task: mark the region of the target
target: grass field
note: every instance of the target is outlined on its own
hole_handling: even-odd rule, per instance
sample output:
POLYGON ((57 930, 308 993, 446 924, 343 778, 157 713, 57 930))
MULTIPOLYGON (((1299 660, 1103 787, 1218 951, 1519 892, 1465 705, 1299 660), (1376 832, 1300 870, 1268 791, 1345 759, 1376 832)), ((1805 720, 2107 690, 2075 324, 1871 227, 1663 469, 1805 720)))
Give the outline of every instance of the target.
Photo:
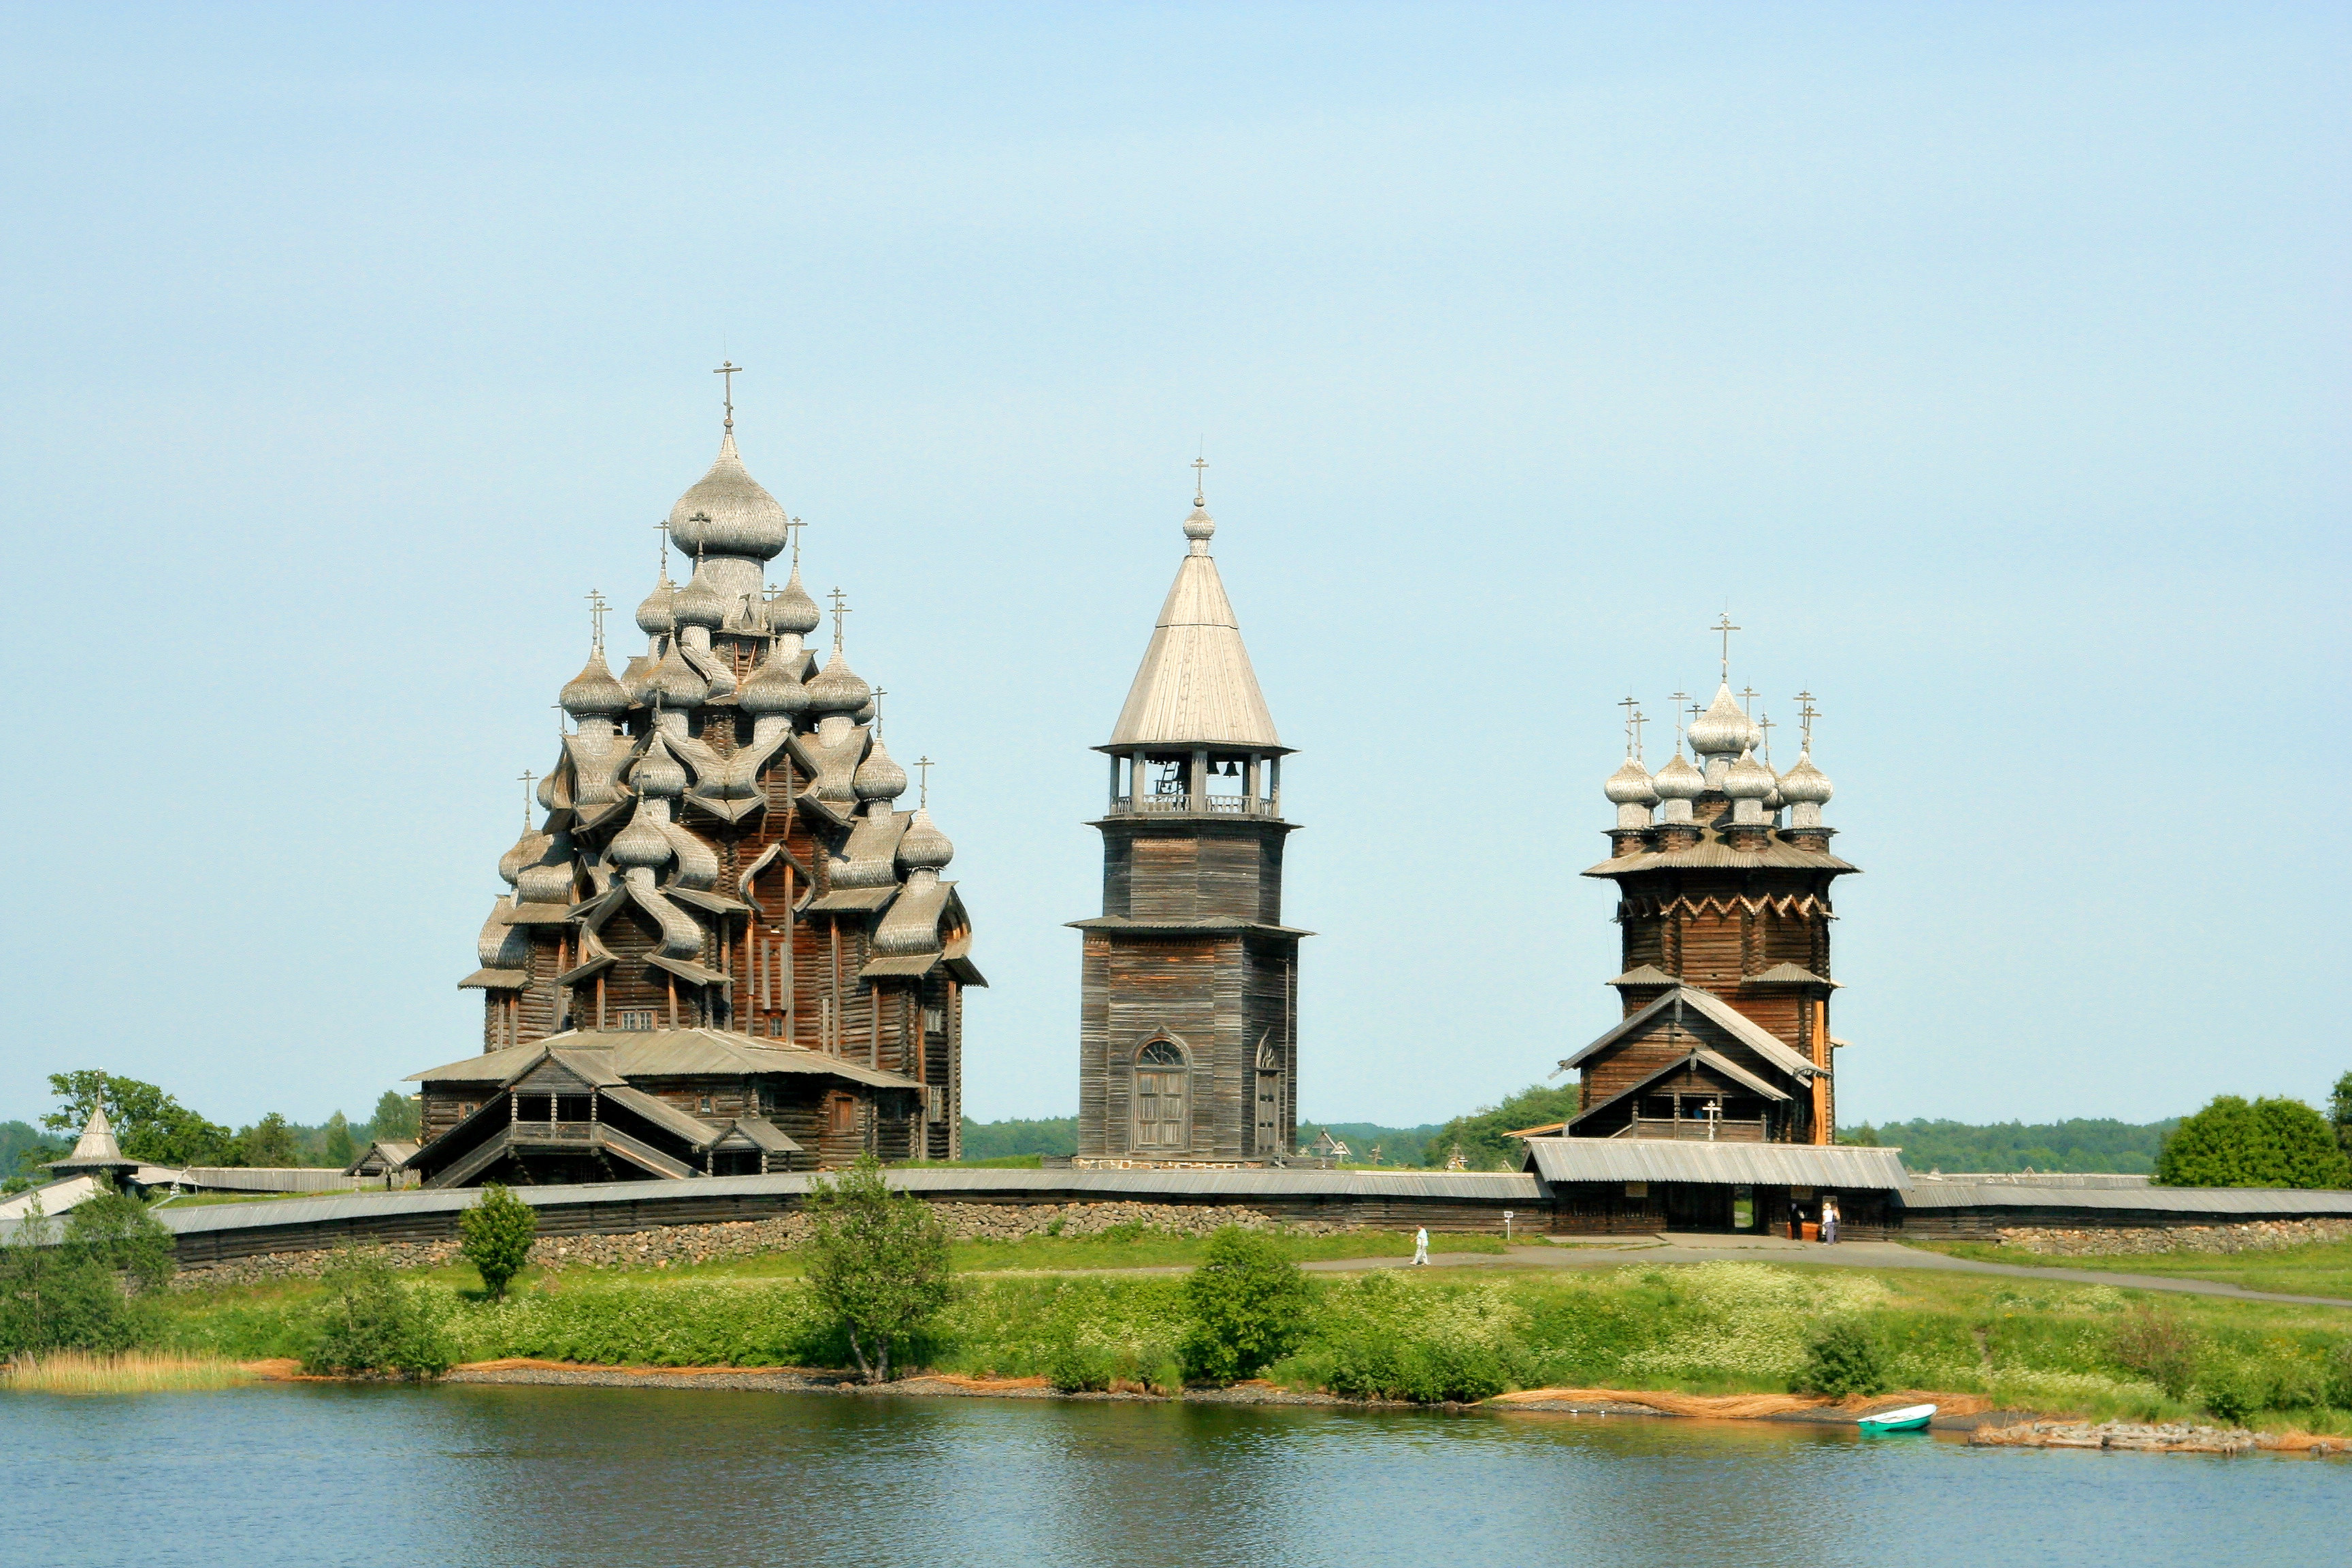
POLYGON ((2042 1268, 2059 1268, 2209 1280, 2232 1284, 2246 1289, 2352 1300, 2352 1242, 2314 1245, 2265 1252, 2145 1254, 2055 1257, 1977 1242, 1930 1242, 1913 1244, 1949 1256, 1975 1260, 2042 1268))
MULTIPOLYGON (((2169 1296, 2095 1285, 1903 1269, 1819 1269, 1730 1261, 1586 1270, 1450 1268, 1312 1275, 1294 1350, 1268 1373, 1289 1386, 1421 1399, 1482 1397, 1512 1387, 1573 1386, 1729 1393, 1784 1391, 1822 1324, 1853 1321, 1879 1350, 1890 1386, 1982 1394, 2007 1407, 2132 1419, 2176 1418, 2220 1407, 2264 1426, 2352 1431, 2352 1315, 2337 1310, 2169 1296), (2173 1374, 2147 1368, 2128 1347, 2153 1322, 2179 1348, 2173 1374)), ((674 1269, 575 1269, 524 1276, 509 1303, 490 1304, 464 1266, 407 1273, 458 1361, 530 1355, 596 1364, 842 1365, 849 1359, 801 1287, 797 1260, 787 1252, 674 1269)), ((1181 1274, 1132 1272, 1197 1261, 1203 1240, 1150 1233, 958 1245, 956 1300, 905 1360, 943 1371, 1046 1376, 1062 1387, 1100 1387, 1118 1380, 1169 1387, 1186 1321, 1181 1274)), ((178 1352, 237 1360, 300 1354, 318 1321, 323 1288, 309 1280, 169 1297, 162 1340, 178 1352)), ((1402 1254, 1406 1237, 1357 1233, 1283 1240, 1297 1260, 1402 1254)), ((1444 1237, 1440 1244, 1498 1253, 1495 1238, 1444 1237)))
POLYGON ((108 1355, 62 1350, 31 1356, 10 1364, 0 1377, 0 1390, 70 1394, 109 1394, 210 1390, 248 1384, 254 1381, 233 1363, 215 1355, 133 1351, 108 1355))

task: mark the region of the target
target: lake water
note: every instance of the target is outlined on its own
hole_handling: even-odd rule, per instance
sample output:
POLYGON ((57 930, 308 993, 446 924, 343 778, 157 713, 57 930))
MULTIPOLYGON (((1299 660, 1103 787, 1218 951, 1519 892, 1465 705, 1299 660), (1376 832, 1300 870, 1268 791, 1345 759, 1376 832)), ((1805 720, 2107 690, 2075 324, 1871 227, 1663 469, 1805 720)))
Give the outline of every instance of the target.
POLYGON ((0 1395, 0 1560, 61 1568, 371 1564, 824 1565, 1340 1565, 1703 1564, 2217 1564, 2345 1562, 2352 1468, 2340 1462, 1979 1449, 1933 1436, 1864 1439, 1842 1430, 1775 1424, 1280 1408, 459 1385, 430 1388, 278 1385, 207 1394, 99 1398, 0 1395))

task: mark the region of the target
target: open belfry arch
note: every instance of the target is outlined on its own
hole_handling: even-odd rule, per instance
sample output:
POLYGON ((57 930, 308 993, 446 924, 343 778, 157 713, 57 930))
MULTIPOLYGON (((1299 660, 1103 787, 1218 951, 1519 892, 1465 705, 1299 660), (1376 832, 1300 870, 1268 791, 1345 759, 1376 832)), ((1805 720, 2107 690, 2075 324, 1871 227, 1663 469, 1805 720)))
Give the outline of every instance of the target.
POLYGON ((1639 705, 1627 698, 1627 758, 1604 786, 1618 813, 1610 858, 1583 874, 1618 883, 1622 972, 1609 983, 1622 996, 1622 1021, 1559 1065, 1579 1074, 1582 1109, 1562 1130, 1569 1136, 1830 1144, 1834 1139, 1834 1036, 1831 1033, 1832 881, 1859 868, 1831 854, 1822 813, 1832 785, 1812 763, 1813 698, 1798 694, 1802 739, 1797 761, 1784 773, 1769 766, 1769 718, 1753 713, 1754 689, 1736 694, 1728 684, 1730 620, 1713 628, 1724 638, 1720 689, 1703 710, 1676 693, 1675 754, 1654 773, 1643 763, 1639 705))
POLYGON ((692 1176, 840 1164, 867 1151, 888 1160, 959 1157, 964 993, 985 981, 970 959, 971 923, 954 882, 941 879, 954 850, 928 812, 928 779, 915 811, 898 809, 909 780, 882 742, 881 697, 846 662, 844 595, 835 589, 831 652, 821 667, 805 642, 824 619, 802 581, 796 520, 747 472, 735 445, 730 365, 719 457, 666 518, 659 579, 635 616, 647 644, 615 677, 605 655, 603 598, 593 594, 591 655, 560 696, 571 723, 551 769, 530 794, 522 835, 498 867, 505 884, 478 940, 479 968, 459 984, 484 995, 483 1054, 424 1072, 424 1145, 409 1163, 428 1184, 692 1176), (768 563, 790 550, 790 574, 781 589, 767 584, 768 563), (692 563, 683 584, 669 574, 673 544, 692 563))
POLYGON ((1286 755, 1261 692, 1208 544, 1216 528, 1199 489, 1182 529, 1188 546, 1109 742, 1108 805, 1097 822, 1104 844, 1103 913, 1071 924, 1083 932, 1078 1163, 1120 1164, 1261 1164, 1281 1160, 1295 1145, 1297 1110, 1297 960, 1302 931, 1281 923, 1283 844, 1296 826, 1282 817, 1280 760, 1286 755))

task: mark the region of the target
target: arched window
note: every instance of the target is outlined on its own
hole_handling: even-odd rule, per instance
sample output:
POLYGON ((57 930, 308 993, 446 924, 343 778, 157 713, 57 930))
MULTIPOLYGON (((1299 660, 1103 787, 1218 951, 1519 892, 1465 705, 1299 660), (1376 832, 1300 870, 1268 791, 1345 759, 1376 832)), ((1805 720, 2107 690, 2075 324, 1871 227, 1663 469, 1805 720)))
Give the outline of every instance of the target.
POLYGON ((1133 1093, 1133 1149, 1138 1152, 1181 1152, 1189 1149, 1189 1064, 1181 1046, 1163 1037, 1146 1043, 1136 1058, 1133 1093))

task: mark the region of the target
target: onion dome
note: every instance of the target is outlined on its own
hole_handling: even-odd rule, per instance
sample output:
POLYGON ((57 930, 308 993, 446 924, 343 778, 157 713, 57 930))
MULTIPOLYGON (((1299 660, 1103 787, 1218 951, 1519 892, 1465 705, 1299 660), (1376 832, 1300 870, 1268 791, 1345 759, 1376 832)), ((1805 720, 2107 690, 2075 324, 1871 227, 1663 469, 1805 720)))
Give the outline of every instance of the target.
POLYGON ((1196 495, 1195 507, 1184 521, 1182 530, 1185 537, 1204 551, 1206 542, 1212 538, 1215 530, 1214 521, 1206 510, 1203 498, 1196 495))
POLYGON ((871 687, 850 670, 841 651, 836 648, 826 665, 806 686, 811 711, 820 714, 853 714, 867 706, 871 698, 871 687))
POLYGON ((1646 806, 1654 805, 1660 796, 1647 771, 1629 756, 1617 771, 1604 782, 1604 793, 1611 802, 1619 805, 1633 805, 1646 806))
POLYGON ((858 799, 871 801, 893 800, 905 791, 908 780, 905 771, 889 757, 881 741, 877 738, 866 756, 855 772, 853 788, 858 799))
POLYGON ((1725 794, 1737 801, 1744 799, 1761 801, 1774 791, 1777 782, 1771 770, 1756 761, 1751 751, 1743 748, 1738 761, 1729 768, 1725 783, 1725 794))
POLYGON ((600 645, 590 656, 581 673, 562 689, 560 701, 564 710, 575 719, 596 717, 606 718, 622 713, 629 705, 628 693, 611 673, 600 645))
POLYGON ((539 860, 544 854, 551 841, 548 835, 527 826, 513 846, 499 861, 499 875, 510 888, 516 885, 522 870, 539 860))
POLYGON ((788 539, 788 519, 783 508, 744 469, 730 429, 723 437, 717 459, 703 478, 681 496, 669 513, 670 536, 688 552, 771 559, 783 548, 788 539))
POLYGON ((671 607, 678 626, 696 626, 715 629, 724 625, 727 609, 726 601, 707 578, 699 563, 688 584, 675 593, 671 607))
POLYGON ((786 585, 769 605, 769 623, 773 634, 805 637, 815 630, 823 619, 819 608, 803 584, 796 565, 786 585))
POLYGON ((526 903, 571 903, 574 881, 572 864, 573 848, 568 834, 558 834, 550 840, 549 848, 538 864, 524 868, 516 886, 520 901, 526 903))
POLYGON ((1668 800, 1694 800, 1706 789, 1705 775, 1686 760, 1678 750, 1669 763, 1656 773, 1651 782, 1659 798, 1668 800))
POLYGON ((773 714, 796 714, 808 709, 811 700, 809 692, 792 667, 799 662, 799 655, 791 658, 772 655, 757 667, 737 694, 738 708, 757 717, 773 714))
POLYGON ((614 863, 627 869, 657 867, 667 862, 672 855, 671 842, 656 819, 665 808, 652 803, 641 800, 629 822, 609 845, 606 857, 614 863))
POLYGON ((927 809, 918 808, 899 842, 897 852, 898 864, 908 870, 939 870, 947 866, 953 858, 953 845, 929 818, 927 809))
POLYGON ((1779 779, 1780 793, 1789 804, 1825 805, 1832 798, 1833 787, 1831 780, 1812 765, 1808 751, 1801 753, 1797 763, 1779 779))
POLYGON ((631 772, 628 782, 642 795, 675 797, 684 794, 688 781, 687 772, 659 735, 656 735, 631 772))
POLYGON ((646 706, 652 706, 656 695, 665 708, 678 709, 697 707, 709 696, 709 682, 684 657, 674 641, 660 660, 646 676, 635 695, 646 706))
POLYGON ((640 605, 635 615, 636 626, 648 636, 668 634, 676 629, 673 604, 677 590, 668 578, 665 568, 656 587, 640 605))
POLYGON ((1692 751, 1700 756, 1732 756, 1762 743, 1762 731, 1742 710, 1726 682, 1710 705, 1689 727, 1688 736, 1692 751))

